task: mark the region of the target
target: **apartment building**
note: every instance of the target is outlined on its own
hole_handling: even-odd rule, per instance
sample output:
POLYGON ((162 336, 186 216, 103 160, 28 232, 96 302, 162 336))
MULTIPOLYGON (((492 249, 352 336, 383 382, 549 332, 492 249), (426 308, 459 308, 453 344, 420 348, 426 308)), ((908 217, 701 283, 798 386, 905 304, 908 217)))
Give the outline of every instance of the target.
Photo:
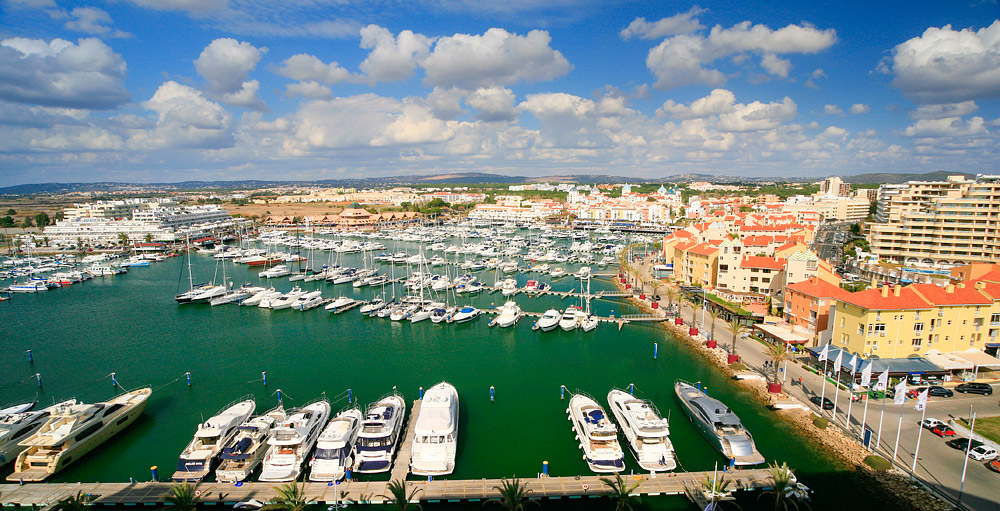
POLYGON ((835 301, 849 295, 847 291, 834 284, 814 276, 805 280, 787 285, 784 294, 785 305, 783 311, 785 321, 795 329, 803 330, 813 341, 814 345, 820 343, 820 334, 828 329, 830 310, 835 301))
POLYGON ((909 182, 907 188, 887 190, 879 197, 881 212, 879 216, 888 220, 870 224, 868 237, 872 252, 883 259, 904 264, 921 263, 942 266, 951 266, 977 262, 1000 262, 1000 175, 979 175, 974 181, 955 175, 942 182, 909 182))
POLYGON ((692 285, 700 285, 707 288, 715 288, 717 283, 719 264, 718 260, 719 248, 709 243, 699 243, 691 241, 675 241, 667 245, 664 251, 666 263, 673 265, 675 279, 681 282, 692 285))
POLYGON ((59 221, 54 225, 45 227, 44 232, 57 245, 75 244, 78 239, 92 244, 117 242, 121 234, 126 234, 132 242, 144 241, 147 237, 156 241, 174 241, 182 239, 188 234, 194 237, 209 233, 214 230, 232 227, 238 223, 224 208, 214 205, 179 207, 159 207, 147 209, 134 209, 129 217, 121 218, 83 217, 69 218, 59 221))

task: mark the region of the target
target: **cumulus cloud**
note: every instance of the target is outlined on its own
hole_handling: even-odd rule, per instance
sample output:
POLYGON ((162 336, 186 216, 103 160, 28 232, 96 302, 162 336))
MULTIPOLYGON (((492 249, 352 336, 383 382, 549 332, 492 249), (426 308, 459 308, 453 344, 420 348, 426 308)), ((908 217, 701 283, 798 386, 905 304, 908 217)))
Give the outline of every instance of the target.
POLYGON ((795 117, 797 113, 797 107, 794 101, 786 97, 780 102, 763 103, 759 101, 755 101, 749 104, 734 104, 734 111, 720 115, 719 120, 719 128, 724 131, 755 131, 773 129, 795 117))
POLYGON ((951 103, 971 99, 1000 96, 1000 19, 977 31, 971 29, 955 30, 949 25, 928 28, 922 35, 903 42, 894 48, 890 63, 883 63, 883 68, 894 75, 892 85, 900 90, 908 97, 918 103, 951 103))
POLYGON ((869 105, 865 104, 857 103, 851 106, 849 110, 851 114, 855 114, 855 115, 868 113, 871 109, 869 105))
POLYGON ((461 106, 463 98, 468 92, 455 88, 447 88, 435 87, 427 96, 426 101, 432 111, 438 118, 451 120, 466 112, 461 106))
POLYGON ((314 81, 304 81, 286 85, 286 95, 290 97, 293 96, 300 96, 311 99, 327 99, 333 96, 332 90, 326 86, 314 81))
POLYGON ((283 61, 280 67, 275 69, 276 74, 300 81, 312 81, 329 85, 342 82, 353 81, 358 78, 335 62, 325 63, 315 56, 307 54, 297 54, 283 61))
POLYGON ((482 35, 457 34, 436 40, 432 53, 421 63, 426 72, 425 83, 434 86, 451 86, 469 89, 499 85, 508 85, 524 81, 550 80, 563 75, 571 70, 572 66, 560 52, 550 47, 551 37, 547 31, 534 30, 523 36, 508 32, 500 28, 492 28, 482 35))
POLYGON ((70 21, 67 21, 64 26, 66 29, 90 34, 103 35, 119 38, 126 37, 131 37, 131 34, 117 30, 113 30, 111 26, 112 22, 111 16, 104 10, 94 7, 78 7, 69 12, 70 21))
POLYGON ((230 0, 128 0, 132 3, 139 6, 157 10, 174 11, 185 11, 195 15, 202 15, 209 12, 224 9, 228 4, 230 0))
POLYGON ((720 59, 732 56, 741 57, 747 53, 761 54, 761 66, 774 76, 787 77, 792 64, 787 60, 777 56, 787 54, 802 54, 822 51, 835 43, 837 35, 833 29, 821 30, 809 26, 789 25, 775 31, 764 25, 752 25, 748 20, 726 29, 718 25, 712 28, 708 35, 686 34, 670 37, 649 51, 646 61, 647 66, 657 79, 653 86, 664 90, 699 83, 717 87, 725 82, 725 76, 721 71, 706 66, 720 59))
POLYGON ((267 48, 257 48, 247 42, 240 42, 230 38, 220 38, 211 42, 194 62, 197 72, 206 79, 206 91, 224 103, 259 110, 267 109, 265 104, 256 96, 260 84, 255 80, 248 80, 250 72, 254 70, 267 48))
POLYGON ((824 106, 824 113, 828 115, 843 115, 843 110, 839 106, 835 105, 828 104, 824 106))
POLYGON ((662 107, 656 111, 658 116, 671 116, 682 119, 707 117, 733 111, 736 100, 735 96, 731 91, 724 89, 714 89, 709 95, 694 101, 688 106, 670 100, 666 101, 662 107))
POLYGON ((972 113, 978 110, 978 106, 973 100, 963 101, 964 102, 945 104, 923 105, 910 113, 910 116, 915 119, 931 119, 954 118, 961 117, 972 113))
POLYGON ((974 116, 968 122, 956 117, 952 117, 933 119, 919 119, 911 126, 907 127, 904 133, 907 137, 941 138, 964 137, 983 134, 987 131, 982 117, 974 116))
POLYGON ((373 82, 383 82, 404 80, 413 75, 419 61, 427 57, 431 41, 428 37, 405 30, 394 36, 388 29, 375 25, 369 25, 360 31, 361 35, 361 47, 372 50, 359 67, 373 82))
POLYGON ((817 82, 818 80, 827 78, 827 76, 822 68, 816 68, 813 72, 809 74, 809 77, 805 83, 806 86, 813 88, 818 88, 817 82))
POLYGON ((157 113, 157 121, 154 129, 141 131, 133 135, 129 142, 132 147, 139 149, 191 148, 215 148, 231 146, 233 142, 232 133, 232 116, 220 105, 207 99, 201 92, 191 87, 171 81, 162 84, 150 99, 142 103, 143 107, 157 113))
POLYGON ((649 22, 643 17, 636 18, 624 29, 619 33, 622 39, 627 40, 633 37, 638 37, 644 39, 657 39, 669 36, 689 33, 705 28, 695 16, 708 11, 696 5, 686 12, 663 18, 655 22, 649 22))
POLYGON ((123 83, 126 71, 126 65, 121 56, 97 38, 80 39, 77 44, 61 39, 48 41, 37 39, 11 38, 0 41, 0 99, 22 103, 88 109, 111 109, 129 101, 130 97, 123 83))
POLYGON ((512 90, 502 87, 493 87, 489 88, 481 88, 474 91, 466 97, 465 101, 467 105, 476 110, 476 118, 485 121, 508 121, 514 119, 518 114, 515 104, 515 96, 512 90))

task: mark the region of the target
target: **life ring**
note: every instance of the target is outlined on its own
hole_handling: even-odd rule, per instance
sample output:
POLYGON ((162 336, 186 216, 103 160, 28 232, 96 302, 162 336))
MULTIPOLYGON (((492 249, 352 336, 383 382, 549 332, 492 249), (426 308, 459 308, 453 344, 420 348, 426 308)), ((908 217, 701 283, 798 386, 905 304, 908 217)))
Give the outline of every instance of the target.
POLYGON ((590 490, 589 489, 589 484, 585 483, 582 486, 584 491, 590 490))
POLYGON ((195 490, 194 494, 195 494, 196 497, 200 497, 202 494, 201 490, 195 490))

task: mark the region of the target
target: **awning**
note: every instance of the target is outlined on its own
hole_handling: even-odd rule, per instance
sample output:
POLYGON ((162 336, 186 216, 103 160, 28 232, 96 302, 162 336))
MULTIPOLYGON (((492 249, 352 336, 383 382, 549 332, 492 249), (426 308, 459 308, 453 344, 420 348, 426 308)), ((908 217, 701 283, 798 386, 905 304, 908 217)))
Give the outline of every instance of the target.
POLYGON ((966 370, 973 369, 974 364, 968 360, 960 357, 952 353, 943 353, 937 350, 927 350, 924 356, 927 360, 943 369, 950 371, 961 370, 966 370))
POLYGON ((804 344, 812 339, 806 334, 794 331, 786 325, 762 324, 755 324, 754 329, 760 331, 766 336, 774 340, 791 344, 804 344))
POLYGON ((974 348, 971 348, 966 351, 951 353, 954 355, 968 361, 976 367, 996 368, 1000 368, 1000 360, 974 348))

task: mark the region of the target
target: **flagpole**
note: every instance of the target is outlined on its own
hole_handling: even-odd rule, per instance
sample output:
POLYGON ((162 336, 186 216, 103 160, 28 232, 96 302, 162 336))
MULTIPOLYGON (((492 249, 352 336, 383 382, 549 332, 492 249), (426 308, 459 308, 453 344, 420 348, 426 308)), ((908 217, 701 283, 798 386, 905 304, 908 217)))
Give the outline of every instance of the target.
POLYGON ((870 390, 866 387, 865 397, 864 399, 865 403, 862 422, 861 435, 861 439, 863 443, 864 440, 864 434, 866 427, 866 421, 868 404, 870 400, 870 390))
POLYGON ((886 380, 884 385, 882 385, 882 374, 880 377, 878 384, 882 389, 883 394, 882 399, 880 416, 878 432, 877 438, 876 449, 881 446, 881 437, 884 414, 886 395, 888 388, 888 376, 886 373, 882 373, 886 375, 886 380))
POLYGON ((975 413, 972 412, 972 407, 970 404, 970 413, 971 417, 970 430, 970 435, 966 450, 966 454, 964 462, 959 492, 957 500, 957 507, 961 510, 961 503, 964 489, 964 485, 969 457, 972 445, 972 440, 974 436, 974 429, 976 417, 975 413))
POLYGON ((822 416, 824 413, 825 391, 826 381, 827 380, 826 375, 828 361, 828 357, 824 361, 824 368, 822 376, 821 374, 823 384, 821 393, 820 406, 820 410, 822 416))
MULTIPOLYGON (((920 422, 920 426, 918 430, 918 437, 914 455, 913 463, 911 469, 911 477, 915 476, 915 470, 918 458, 920 443, 922 435, 924 420, 926 416, 927 400, 926 394, 930 391, 924 390, 925 395, 921 396, 921 401, 923 401, 922 408, 922 417, 920 422)), ((970 439, 970 445, 971 443, 971 437, 970 439)))
POLYGON ((851 412, 853 403, 854 391, 853 393, 854 379, 854 374, 852 369, 851 378, 849 385, 849 405, 846 420, 848 431, 850 431, 851 427, 851 412))
POLYGON ((900 405, 900 412, 897 430, 897 435, 894 447, 893 454, 892 462, 894 465, 897 455, 898 447, 900 436, 902 420, 903 413, 903 409, 905 406, 905 402, 900 405))

